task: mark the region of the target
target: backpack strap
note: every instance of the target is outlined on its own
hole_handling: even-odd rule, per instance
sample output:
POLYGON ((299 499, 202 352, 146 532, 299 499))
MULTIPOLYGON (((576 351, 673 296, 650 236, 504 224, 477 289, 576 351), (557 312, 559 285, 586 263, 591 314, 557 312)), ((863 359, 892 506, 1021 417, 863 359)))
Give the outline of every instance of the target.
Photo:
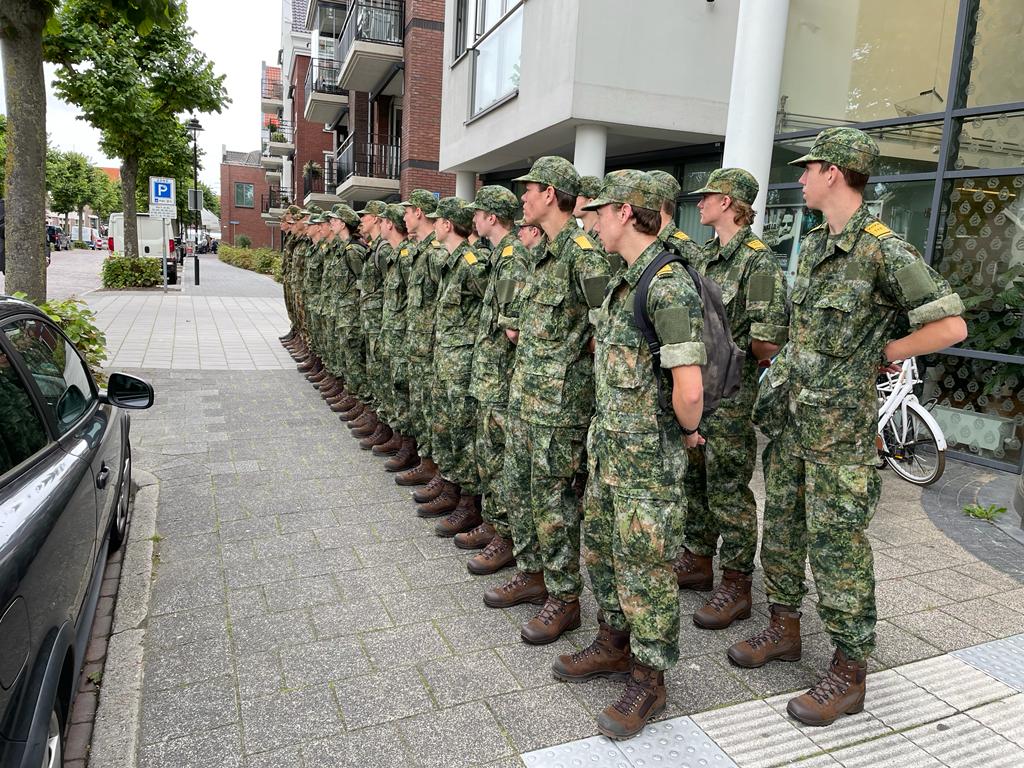
MULTIPOLYGON (((671 406, 665 394, 662 379, 660 361, 660 343, 647 310, 650 285, 660 271, 668 265, 674 262, 680 263, 692 276, 693 270, 680 255, 667 250, 661 252, 644 270, 638 282, 634 297, 633 316, 635 324, 645 340, 651 355, 653 372, 658 391, 658 406, 665 412, 671 412, 671 406)), ((699 280, 695 280, 698 292, 700 292, 699 280)))

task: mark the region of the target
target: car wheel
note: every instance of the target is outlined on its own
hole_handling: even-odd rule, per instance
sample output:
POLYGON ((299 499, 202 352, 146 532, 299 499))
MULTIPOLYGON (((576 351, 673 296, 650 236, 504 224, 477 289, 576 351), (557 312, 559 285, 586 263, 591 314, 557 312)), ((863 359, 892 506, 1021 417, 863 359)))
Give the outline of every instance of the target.
POLYGON ((63 726, 59 702, 55 702, 50 717, 46 742, 43 749, 40 764, 41 768, 63 768, 63 726))
POLYGON ((131 461, 131 449, 130 440, 126 440, 125 456, 123 460, 121 479, 115 513, 111 522, 110 535, 110 551, 115 551, 120 548, 126 537, 130 511, 132 466, 131 461))

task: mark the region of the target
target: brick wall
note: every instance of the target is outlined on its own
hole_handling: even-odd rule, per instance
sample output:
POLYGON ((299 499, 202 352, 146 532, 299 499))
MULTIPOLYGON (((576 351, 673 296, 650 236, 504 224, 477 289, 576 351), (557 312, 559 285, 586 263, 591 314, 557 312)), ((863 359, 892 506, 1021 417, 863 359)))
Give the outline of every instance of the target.
POLYGON ((412 189, 419 187, 440 192, 443 197, 453 195, 455 190, 455 175, 437 172, 440 140, 441 81, 444 40, 444 0, 406 0, 405 57, 405 90, 403 102, 401 193, 404 199, 412 189))
POLYGON ((221 163, 221 234, 223 242, 234 245, 234 240, 245 233, 250 239, 254 247, 275 247, 274 239, 276 231, 271 229, 261 217, 261 195, 267 194, 269 186, 266 180, 266 171, 263 167, 221 163), (252 208, 235 207, 234 183, 250 183, 254 185, 254 204, 252 208), (233 220, 241 222, 233 227, 228 222, 233 220))
POLYGON ((292 85, 294 86, 292 123, 295 127, 295 155, 293 165, 293 178, 290 182, 293 198, 301 204, 303 200, 303 168, 307 162, 313 161, 324 168, 324 152, 333 153, 334 132, 323 131, 323 124, 308 122, 303 116, 305 105, 305 95, 304 90, 306 77, 310 64, 310 57, 297 55, 292 72, 292 85))

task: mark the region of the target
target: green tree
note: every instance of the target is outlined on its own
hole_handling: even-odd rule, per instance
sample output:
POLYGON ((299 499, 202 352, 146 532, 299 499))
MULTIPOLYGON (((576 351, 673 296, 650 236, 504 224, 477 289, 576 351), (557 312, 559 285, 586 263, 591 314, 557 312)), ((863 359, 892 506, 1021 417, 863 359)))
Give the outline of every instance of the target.
POLYGON ((192 44, 193 31, 188 25, 184 4, 171 6, 168 24, 154 28, 143 38, 130 23, 114 19, 112 24, 95 16, 93 0, 65 0, 58 12, 62 32, 48 39, 47 55, 58 64, 54 86, 61 97, 81 108, 84 118, 102 133, 101 147, 108 155, 120 157, 124 212, 126 256, 137 256, 136 192, 142 158, 166 156, 168 146, 181 140, 183 126, 175 116, 184 112, 219 112, 228 101, 223 84, 224 76, 215 75, 212 64, 192 44))
POLYGON ((65 225, 70 236, 70 212, 78 212, 79 239, 82 239, 82 218, 84 207, 93 199, 95 187, 94 170, 86 156, 76 152, 60 152, 55 150, 50 153, 51 159, 50 167, 52 175, 48 182, 51 204, 54 211, 65 215, 65 225))
POLYGON ((200 187, 203 191, 204 203, 204 207, 219 217, 221 212, 220 201, 220 196, 213 192, 211 188, 203 182, 199 182, 200 187))
POLYGON ((119 210, 122 202, 120 184, 114 182, 101 168, 93 167, 94 182, 93 187, 93 194, 89 204, 93 211, 102 221, 107 219, 111 212, 119 210))
MULTIPOLYGON (((7 261, 6 284, 8 292, 24 291, 31 300, 43 301, 46 293, 45 245, 40 232, 46 204, 45 176, 39 172, 45 166, 46 146, 46 89, 43 71, 43 48, 44 30, 54 35, 61 30, 54 13, 59 0, 3 0, 0 4, 0 51, 3 57, 7 115, 5 166, 7 229, 7 261)), ((178 0, 92 0, 93 12, 96 20, 128 19, 140 35, 146 35, 156 25, 166 24, 178 0)))

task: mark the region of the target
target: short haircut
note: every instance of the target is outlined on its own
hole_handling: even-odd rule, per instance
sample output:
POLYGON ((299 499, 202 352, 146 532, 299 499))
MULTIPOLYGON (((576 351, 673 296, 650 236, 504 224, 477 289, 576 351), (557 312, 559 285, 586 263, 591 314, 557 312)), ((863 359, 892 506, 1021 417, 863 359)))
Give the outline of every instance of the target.
POLYGON ((575 209, 577 199, 577 195, 571 195, 553 187, 555 193, 555 197, 559 211, 563 213, 572 213, 575 209))
POLYGON ((452 227, 454 232, 459 236, 464 238, 469 236, 470 232, 472 231, 472 227, 465 227, 458 223, 452 220, 448 219, 448 220, 452 227))
MULTIPOLYGON (((642 234, 655 236, 660 232, 661 224, 660 211, 631 206, 633 225, 636 230, 642 234)), ((621 210, 622 204, 615 204, 616 210, 621 210)))
POLYGON ((851 170, 835 164, 820 161, 819 171, 821 174, 834 165, 839 170, 847 185, 856 191, 863 193, 869 180, 869 176, 860 172, 851 170))
POLYGON ((676 201, 673 199, 667 199, 662 203, 661 212, 670 217, 674 217, 676 213, 676 201))

